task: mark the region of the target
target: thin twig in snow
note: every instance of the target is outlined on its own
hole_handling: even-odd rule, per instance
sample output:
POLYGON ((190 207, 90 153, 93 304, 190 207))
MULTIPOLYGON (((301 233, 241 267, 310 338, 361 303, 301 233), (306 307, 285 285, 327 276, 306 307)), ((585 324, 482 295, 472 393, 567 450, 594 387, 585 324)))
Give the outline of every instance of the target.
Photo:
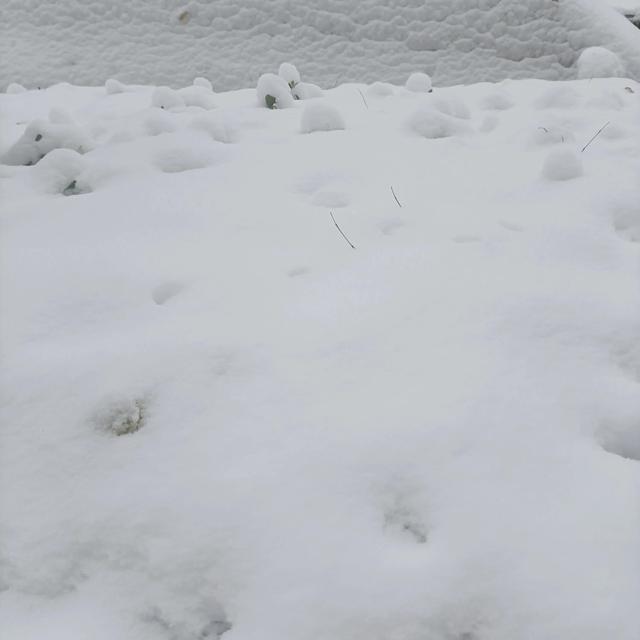
POLYGON ((359 89, 357 89, 361 96, 366 108, 368 109, 369 107, 363 92, 358 88, 359 89))
POLYGON ((581 153, 585 151, 586 149, 597 137, 610 123, 608 120, 602 127, 601 127, 587 143, 581 150, 581 153))
POLYGON ((402 207, 402 205, 397 197, 392 185, 390 185, 390 188, 393 196, 396 202, 401 209, 402 207))
POLYGON ((330 215, 332 219, 334 224, 340 233, 352 249, 356 249, 355 244, 354 246, 344 233, 336 221, 334 215, 332 211, 330 211, 330 215))

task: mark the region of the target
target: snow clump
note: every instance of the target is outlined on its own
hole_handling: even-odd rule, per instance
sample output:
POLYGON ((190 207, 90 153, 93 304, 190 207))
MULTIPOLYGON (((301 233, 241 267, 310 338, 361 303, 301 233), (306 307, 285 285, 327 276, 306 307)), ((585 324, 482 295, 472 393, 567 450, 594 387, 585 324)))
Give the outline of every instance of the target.
POLYGON ((301 122, 301 131, 304 133, 309 133, 317 131, 323 131, 344 130, 346 127, 344 119, 338 110, 331 105, 321 102, 318 102, 307 105, 302 113, 301 122))
POLYGON ((312 83, 300 82, 293 87, 292 92, 295 99, 300 100, 304 100, 322 97, 323 93, 322 89, 318 86, 312 83))
POLYGON ((290 63, 285 62, 280 65, 279 69, 278 74, 288 85, 292 89, 299 83, 301 79, 299 73, 297 69, 294 65, 290 63))
POLYGON ((622 77, 626 75, 624 65, 620 58, 613 52, 604 47, 588 47, 582 51, 577 61, 578 78, 583 79, 611 77, 622 77))
POLYGON ((543 164, 542 173, 545 178, 552 181, 564 181, 576 178, 583 174, 583 165, 581 157, 574 149, 565 148, 555 149, 548 154, 543 164))
POLYGON ((113 94, 122 93, 126 91, 126 86, 121 82, 115 79, 111 78, 105 82, 105 89, 107 94, 113 94))
POLYGON ((7 86, 6 93, 9 94, 14 94, 23 93, 27 91, 27 89, 22 85, 18 83, 11 83, 7 86))
POLYGON ((202 87, 209 90, 209 91, 213 91, 213 86, 211 82, 206 78, 202 77, 196 77, 193 81, 193 86, 197 86, 202 87))
POLYGON ((420 72, 415 72, 410 75, 406 82, 406 89, 413 92, 420 93, 430 93, 432 90, 432 80, 428 74, 420 72))

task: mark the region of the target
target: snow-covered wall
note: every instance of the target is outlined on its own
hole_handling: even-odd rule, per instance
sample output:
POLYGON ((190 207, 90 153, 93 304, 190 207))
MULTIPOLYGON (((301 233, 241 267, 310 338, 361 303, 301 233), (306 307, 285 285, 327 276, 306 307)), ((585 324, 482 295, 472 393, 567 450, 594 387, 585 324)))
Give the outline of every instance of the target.
POLYGON ((629 77, 640 78, 640 34, 629 22, 599 0, 194 0, 2 0, 0 8, 0 86, 15 80, 29 86, 43 86, 62 81, 94 86, 113 76, 127 82, 185 85, 198 75, 209 76, 217 90, 254 85, 257 77, 287 59, 297 64, 306 79, 328 86, 345 81, 403 81, 411 70, 426 70, 440 84, 533 76, 552 79, 575 77, 574 63, 582 48, 598 44, 613 49, 624 59, 629 77))

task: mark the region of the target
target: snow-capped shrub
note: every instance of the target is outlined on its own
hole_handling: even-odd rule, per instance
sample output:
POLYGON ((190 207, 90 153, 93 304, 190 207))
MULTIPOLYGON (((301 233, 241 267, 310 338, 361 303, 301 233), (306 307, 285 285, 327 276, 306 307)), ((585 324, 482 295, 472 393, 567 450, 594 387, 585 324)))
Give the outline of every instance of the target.
POLYGON ((577 61, 578 78, 585 79, 607 77, 622 77, 626 75, 624 65, 620 58, 613 52, 604 47, 590 47, 583 50, 577 61))
POLYGON ((213 109, 217 106, 215 98, 212 91, 202 86, 193 85, 188 87, 182 88, 177 92, 187 106, 193 106, 202 108, 208 110, 213 109))
POLYGON ((305 107, 301 117, 301 132, 308 133, 318 131, 323 131, 342 130, 346 127, 344 119, 337 109, 331 105, 321 102, 314 102, 305 107))
POLYGON ((425 73, 419 72, 415 72, 410 75, 406 82, 406 89, 413 92, 422 93, 428 93, 432 91, 432 82, 430 76, 425 73))
POLYGON ((579 153, 573 149, 569 148, 563 148, 551 151, 547 156, 544 162, 542 170, 543 176, 549 180, 556 181, 562 181, 577 178, 583 174, 583 166, 581 157, 579 153))
POLYGON ((431 106, 425 105, 415 112, 410 117, 407 122, 408 128, 422 137, 432 139, 443 138, 466 133, 470 131, 470 127, 463 120, 453 117, 435 109, 431 106))
POLYGON ((151 100, 153 106, 166 110, 184 107, 185 103, 181 95, 177 91, 165 86, 155 87, 152 93, 151 100))
POLYGON ((18 83, 11 83, 7 86, 6 90, 6 94, 14 94, 23 93, 27 91, 27 89, 22 85, 18 83))
POLYGON ((107 94, 113 94, 122 93, 126 91, 126 86, 121 82, 115 79, 111 78, 105 82, 105 89, 107 94))
POLYGON ((293 64, 284 62, 280 65, 279 69, 278 74, 288 85, 292 90, 300 81, 300 75, 297 69, 293 64))
POLYGON ((368 87, 367 92, 370 95, 374 97, 384 97, 388 96, 393 95, 395 91, 395 87, 391 83, 380 82, 378 81, 373 83, 368 87))
POLYGON ((2 163, 10 165, 31 165, 35 164, 54 149, 70 149, 82 154, 94 147, 89 137, 77 124, 59 124, 47 122, 43 120, 35 120, 28 125, 23 134, 18 140, 6 153, 2 159, 2 163))
POLYGON ((281 109, 293 106, 294 100, 289 86, 285 80, 276 74, 270 73, 266 73, 259 78, 256 91, 259 104, 270 109, 281 109))
POLYGON ((208 91, 213 91, 213 87, 211 82, 206 78, 202 77, 196 77, 193 81, 193 86, 203 87, 204 88, 210 90, 208 91))
POLYGON ((303 82, 298 82, 292 90, 293 96, 298 100, 304 100, 322 97, 324 95, 322 89, 315 84, 303 82))

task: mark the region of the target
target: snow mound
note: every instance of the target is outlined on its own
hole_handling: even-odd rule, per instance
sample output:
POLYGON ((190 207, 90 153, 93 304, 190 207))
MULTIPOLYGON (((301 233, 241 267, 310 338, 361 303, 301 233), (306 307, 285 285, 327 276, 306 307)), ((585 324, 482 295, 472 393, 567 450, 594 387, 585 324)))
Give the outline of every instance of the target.
POLYGON ((428 93, 432 91, 432 81, 429 75, 421 72, 414 72, 408 78, 405 85, 407 90, 418 93, 428 93))
POLYGON ((324 95, 322 89, 318 86, 312 83, 303 82, 299 82, 292 88, 292 93, 295 98, 299 100, 304 100, 322 97, 324 95))
POLYGON ((542 170, 543 176, 549 180, 554 181, 564 181, 573 179, 583 175, 583 165, 581 157, 579 153, 573 149, 567 148, 562 148, 551 151, 545 158, 542 170))
MULTIPOLYGON (((184 97, 178 92, 166 86, 162 86, 154 89, 151 96, 151 105, 161 109, 168 110, 179 109, 184 108, 185 104, 184 97)), ((193 88, 197 90, 194 86, 193 88)))
POLYGON ((18 83, 13 82, 8 85, 6 89, 6 93, 9 94, 14 94, 23 93, 27 91, 27 89, 22 85, 18 83))
POLYGON ((471 130, 468 124, 458 117, 445 113, 431 105, 424 105, 414 112, 407 121, 407 125, 410 130, 422 137, 430 139, 446 138, 467 133, 471 130))
POLYGON ((0 33, 0 87, 16 79, 29 87, 47 86, 63 80, 81 84, 102 83, 115 75, 125 82, 185 86, 196 76, 214 78, 218 91, 252 85, 261 70, 278 68, 284 52, 296 52, 294 61, 305 77, 327 88, 346 81, 360 82, 387 81, 400 85, 417 68, 429 72, 438 86, 507 78, 542 77, 549 79, 576 78, 575 62, 583 49, 593 46, 605 46, 620 56, 630 77, 640 77, 640 45, 634 25, 600 0, 425 0, 391 5, 385 0, 319 2, 312 0, 258 2, 254 0, 166 0, 158 4, 113 0, 107 4, 80 0, 58 0, 54 3, 31 0, 5 0, 0 33))
MULTIPOLYGON (((558 82, 531 80, 449 87, 418 95, 398 85, 395 92, 371 99, 365 82, 324 89, 324 97, 275 112, 256 106, 255 88, 215 93, 216 110, 188 106, 170 111, 149 105, 154 87, 137 85, 122 93, 67 84, 0 97, 0 153, 5 153, 28 132, 77 128, 91 137, 91 150, 52 149, 34 166, 0 165, 0 288, 2 371, 0 411, 0 630, 10 640, 636 640, 640 617, 638 480, 640 476, 640 288, 639 84, 627 78, 558 82), (344 116, 349 126, 341 132, 301 135, 301 117, 329 106, 344 116), (483 109, 503 92, 511 101, 510 109, 483 109)), ((207 5, 189 2, 170 15, 177 30, 209 29, 207 5)), ((395 13, 421 15, 437 3, 397 3, 371 33, 385 36, 395 13)), ((316 27, 337 31, 333 13, 316 27)), ((219 20, 247 20, 242 10, 219 20)), ((534 2, 509 5, 527 13, 534 2)))
POLYGON ((300 122, 300 128, 303 133, 309 133, 319 131, 325 131, 344 130, 346 125, 343 117, 336 107, 324 102, 314 102, 304 107, 300 122))
POLYGON ((211 81, 206 78, 202 77, 196 77, 193 81, 193 85, 196 86, 202 87, 209 90, 209 91, 213 91, 213 86, 211 82, 211 81))
POLYGON ((108 78, 105 83, 105 89, 107 94, 113 94, 124 93, 127 89, 125 85, 121 82, 113 78, 108 78))
POLYGON ((616 77, 622 77, 626 75, 624 65, 619 56, 605 47, 587 47, 580 55, 577 61, 578 78, 586 79, 593 78, 616 77))

